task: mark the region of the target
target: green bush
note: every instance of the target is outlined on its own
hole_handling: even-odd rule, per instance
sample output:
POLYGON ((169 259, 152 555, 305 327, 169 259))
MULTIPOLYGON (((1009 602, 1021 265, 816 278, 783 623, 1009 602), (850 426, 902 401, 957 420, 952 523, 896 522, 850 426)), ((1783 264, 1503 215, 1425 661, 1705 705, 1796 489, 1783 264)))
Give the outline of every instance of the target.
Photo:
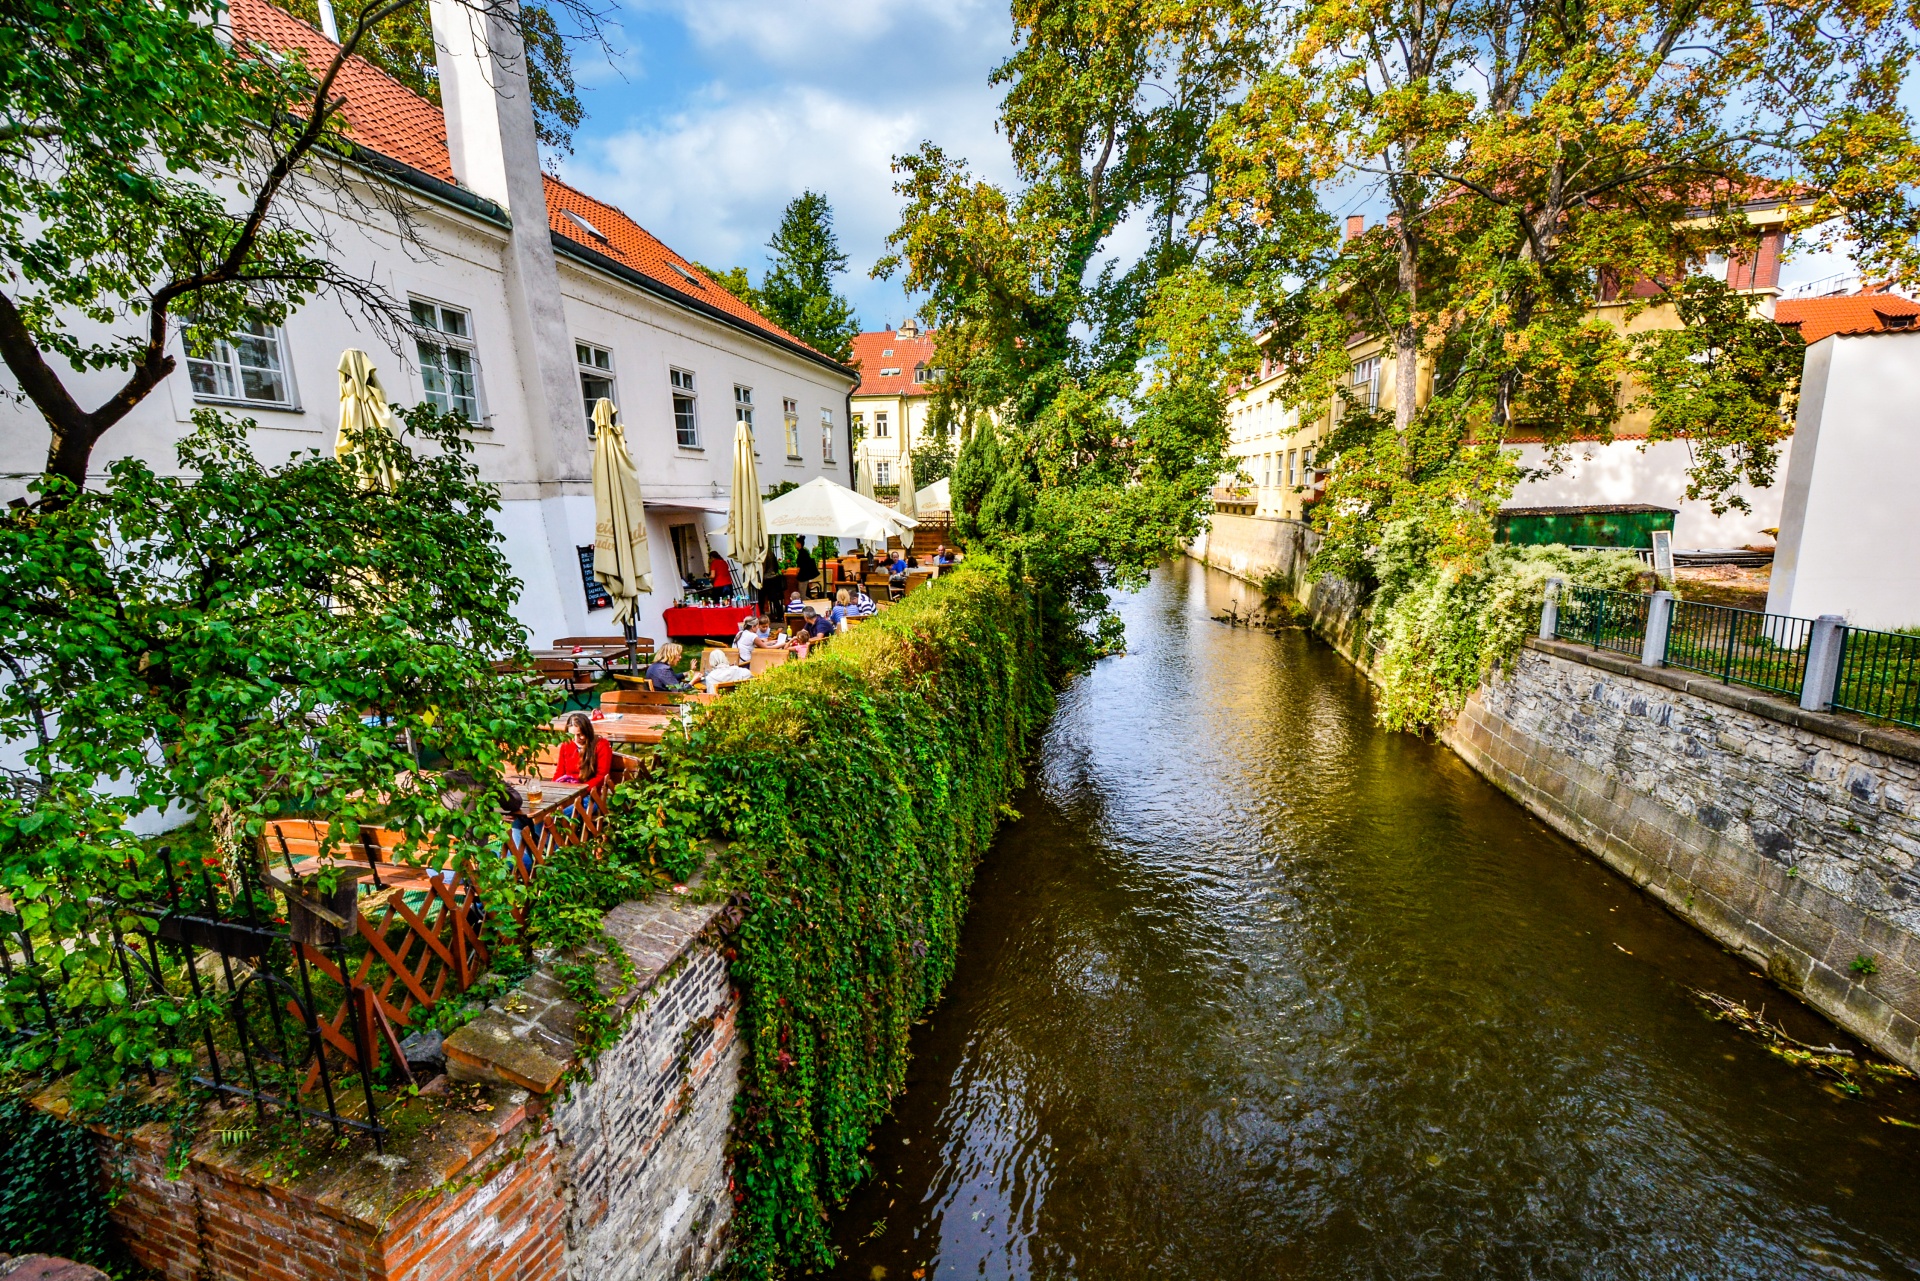
POLYGON ((718 888, 746 906, 746 916, 732 942, 734 977, 743 993, 744 1085, 735 1110, 734 1177, 738 1207, 737 1267, 752 1277, 831 1262, 827 1215, 869 1172, 868 1136, 904 1085, 910 1027, 938 998, 952 973, 972 872, 1022 779, 1022 760, 1051 707, 1037 603, 1003 564, 980 555, 808 659, 776 669, 712 706, 691 738, 669 743, 653 776, 623 790, 615 807, 617 854, 683 877, 699 864, 705 838, 731 841, 713 874, 718 888))
POLYGON ((1416 532, 1390 526, 1375 564, 1380 588, 1373 605, 1374 636, 1381 650, 1379 720, 1392 729, 1422 729, 1452 720, 1472 692, 1487 678, 1512 666, 1527 636, 1536 633, 1547 580, 1558 576, 1571 583, 1615 590, 1634 590, 1649 571, 1629 552, 1574 552, 1562 545, 1532 546, 1494 545, 1476 566, 1429 564, 1416 532))

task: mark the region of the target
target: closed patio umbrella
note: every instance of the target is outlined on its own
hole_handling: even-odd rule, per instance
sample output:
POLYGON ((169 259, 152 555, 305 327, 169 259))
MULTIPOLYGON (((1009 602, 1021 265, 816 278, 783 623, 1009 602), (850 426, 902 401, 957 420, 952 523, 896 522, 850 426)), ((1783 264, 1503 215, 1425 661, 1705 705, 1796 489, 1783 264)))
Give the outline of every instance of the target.
POLYGON ((768 543, 763 511, 763 500, 758 480, 753 438, 749 426, 744 422, 737 422, 734 445, 731 500, 727 533, 730 546, 729 555, 739 566, 740 586, 749 592, 757 591, 763 583, 763 565, 768 543))
POLYGON ((340 412, 336 451, 337 459, 358 473, 362 488, 378 488, 392 492, 398 481, 390 461, 371 448, 378 434, 396 438, 390 406, 370 357, 360 349, 345 349, 338 365, 340 377, 340 412))
POLYGON ((592 475, 595 517, 594 575, 606 589, 613 602, 613 621, 622 626, 629 640, 629 669, 633 661, 633 644, 639 594, 651 592, 650 556, 638 476, 610 400, 601 397, 594 406, 595 442, 592 475))
MULTIPOLYGON (((900 473, 896 511, 910 522, 916 520, 918 514, 913 474, 911 453, 903 447, 900 459, 900 473)), ((906 551, 912 552, 912 533, 903 531, 900 536, 906 551)))

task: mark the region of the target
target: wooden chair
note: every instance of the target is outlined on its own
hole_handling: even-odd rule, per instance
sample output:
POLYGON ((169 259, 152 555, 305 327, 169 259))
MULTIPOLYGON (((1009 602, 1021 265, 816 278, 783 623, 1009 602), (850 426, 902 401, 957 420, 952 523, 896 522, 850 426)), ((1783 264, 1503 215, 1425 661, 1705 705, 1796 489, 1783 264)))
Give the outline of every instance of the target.
POLYGON ((687 694, 677 691, 659 691, 635 689, 621 689, 601 695, 601 709, 610 712, 673 709, 687 694))
POLYGON ((877 601, 884 600, 892 601, 894 594, 889 577, 883 574, 876 574, 867 576, 864 584, 868 595, 877 601))
POLYGON ((751 658, 750 671, 756 676, 788 662, 794 657, 792 651, 783 649, 756 649, 751 658))
POLYGON ((597 682, 593 674, 582 670, 570 659, 537 659, 537 670, 539 678, 548 689, 564 694, 563 710, 573 709, 585 706, 585 696, 593 690, 597 682))

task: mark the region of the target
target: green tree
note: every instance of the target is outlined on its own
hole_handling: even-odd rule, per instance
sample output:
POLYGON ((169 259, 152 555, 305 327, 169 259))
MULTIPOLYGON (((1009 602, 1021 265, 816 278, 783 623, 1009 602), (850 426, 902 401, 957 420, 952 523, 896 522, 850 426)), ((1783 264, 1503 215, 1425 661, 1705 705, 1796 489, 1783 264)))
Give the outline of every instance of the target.
POLYGON ((906 211, 877 270, 925 296, 943 378, 935 394, 945 417, 964 422, 989 409, 998 423, 963 444, 953 478, 958 536, 1004 551, 1051 588, 1066 615, 1083 621, 1104 616, 1109 585, 1135 581, 1197 530, 1223 459, 1226 381, 1252 364, 1242 287, 1254 258, 1277 263, 1292 247, 1249 240, 1250 258, 1236 259, 1216 236, 1191 234, 1217 173, 1207 138, 1245 85, 1261 18, 1253 7, 1194 7, 1148 0, 1055 4, 1015 3, 1016 52, 992 77, 1006 88, 1000 124, 1013 150, 1018 186, 1003 190, 931 141, 894 162, 906 211), (1113 260, 1113 234, 1127 221, 1148 229, 1148 246, 1129 264, 1113 260), (970 470, 989 450, 1005 475, 976 492, 970 470))
POLYGON ((952 475, 956 455, 951 434, 931 433, 925 442, 915 447, 912 452, 914 481, 918 487, 924 488, 952 475))
MULTIPOLYGON (((394 789, 395 774, 414 769, 414 743, 473 773, 483 790, 498 785, 503 762, 538 743, 549 711, 544 694, 495 662, 524 655, 524 631, 507 606, 519 594, 491 520, 499 499, 474 468, 465 422, 427 407, 407 413, 406 439, 361 442, 395 478, 392 489, 365 487, 360 470, 315 452, 265 467, 246 448, 251 426, 203 411, 178 453, 180 475, 160 475, 138 460, 117 461, 106 484, 58 506, 19 507, 0 516, 0 665, 0 738, 26 743, 26 772, 0 792, 0 885, 11 898, 0 928, 29 931, 59 964, 11 977, 0 998, 13 1007, 35 1003, 42 982, 64 1007, 89 1011, 49 1032, 38 1018, 14 1017, 0 1069, 71 1071, 80 1101, 96 1100, 134 1069, 189 1066, 177 1023, 205 1012, 127 989, 111 940, 109 899, 164 902, 160 867, 129 829, 139 813, 184 808, 210 818, 224 858, 246 862, 267 818, 301 812, 346 825, 375 818, 416 838, 482 839, 499 834, 493 805, 449 805, 437 788, 394 789)), ((517 902, 505 859, 476 860, 491 903, 517 902)))
MULTIPOLYGON (((219 0, 24 1, 0 15, 0 351, 21 393, 51 429, 47 471, 68 483, 43 489, 42 501, 59 503, 85 484, 95 444, 175 369, 172 342, 183 328, 190 343, 278 323, 316 293, 336 293, 389 334, 406 316, 382 284, 332 263, 301 205, 338 208, 391 225, 404 239, 413 235, 404 196, 345 164, 354 155, 335 85, 344 59, 388 37, 404 46, 425 0, 373 0, 345 17, 337 56, 308 60, 226 39, 219 0), (73 373, 112 373, 119 385, 90 408, 69 383, 73 373)), ((585 0, 553 0, 589 31, 596 16, 585 0)), ((506 0, 461 0, 481 17, 506 0)))
POLYGON ((840 248, 832 224, 832 209, 823 195, 809 190, 790 202, 768 246, 773 261, 757 292, 758 307, 766 316, 812 347, 842 362, 850 357, 852 340, 860 328, 851 304, 834 290, 834 277, 845 272, 849 261, 840 248))
MULTIPOLYGON (((1400 377, 1389 435, 1366 413, 1338 435, 1338 466, 1316 517, 1328 531, 1324 564, 1350 573, 1397 520, 1436 521, 1440 560, 1471 564, 1492 537, 1489 516, 1518 475, 1497 446, 1513 431, 1540 436, 1552 446, 1609 430, 1623 409, 1622 382, 1658 379, 1674 348, 1628 341, 1625 324, 1648 305, 1674 304, 1689 325, 1708 313, 1683 304, 1688 268, 1712 253, 1751 251, 1742 202, 1773 195, 1793 203, 1792 226, 1853 238, 1862 260, 1898 278, 1920 278, 1919 209, 1912 196, 1920 158, 1898 98, 1914 48, 1912 16, 1854 0, 1618 0, 1601 12, 1555 0, 1412 4, 1399 0, 1310 0, 1277 16, 1264 68, 1215 138, 1223 177, 1198 225, 1259 240, 1267 227, 1299 226, 1332 192, 1381 198, 1390 218, 1347 245, 1259 272, 1249 283, 1287 375, 1286 397, 1315 417, 1336 397, 1353 336, 1378 337, 1410 372, 1417 352, 1431 377, 1430 397, 1416 409, 1416 379, 1400 377), (1606 316, 1594 306, 1607 290, 1624 295, 1606 316), (1658 286, 1652 300, 1624 287, 1639 282, 1658 286)), ((1694 493, 1719 502, 1742 471, 1751 480, 1770 466, 1750 414, 1681 414, 1669 403, 1662 419, 1695 444, 1694 493)), ((1737 362, 1709 362, 1701 377, 1739 393, 1737 362)))
POLYGON ((722 271, 696 262, 695 266, 729 293, 756 310, 760 309, 762 304, 759 292, 753 285, 748 271, 741 267, 735 267, 722 271))

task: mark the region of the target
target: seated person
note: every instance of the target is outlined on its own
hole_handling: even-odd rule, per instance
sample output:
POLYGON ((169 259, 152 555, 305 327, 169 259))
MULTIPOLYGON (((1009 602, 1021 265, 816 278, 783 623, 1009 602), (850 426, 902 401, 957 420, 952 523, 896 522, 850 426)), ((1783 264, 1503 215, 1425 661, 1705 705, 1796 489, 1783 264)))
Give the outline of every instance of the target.
POLYGON ((784 611, 790 617, 801 617, 806 608, 802 594, 799 590, 794 590, 789 594, 784 611))
POLYGON ((730 660, 728 651, 716 649, 708 653, 704 677, 707 693, 716 694, 719 683, 750 679, 752 674, 749 667, 735 664, 730 660))
POLYGON ((818 613, 811 605, 804 609, 804 620, 803 635, 810 640, 823 639, 833 634, 835 628, 828 618, 818 613))
POLYGON ((751 655, 757 644, 761 628, 765 625, 764 620, 754 615, 742 620, 742 629, 736 638, 733 647, 737 655, 739 664, 743 666, 750 665, 751 655))
POLYGON ((682 680, 674 669, 684 655, 683 647, 676 643, 668 642, 656 653, 655 660, 645 669, 645 675, 652 690, 656 692, 680 691, 690 689, 691 685, 682 680))
POLYGON ((848 588, 842 587, 835 594, 834 603, 829 612, 828 617, 832 630, 837 631, 843 628, 845 618, 851 613, 852 595, 848 588))
POLYGON ((590 716, 583 712, 576 712, 567 718, 566 724, 570 737, 560 748, 554 776, 554 782, 593 785, 605 780, 611 768, 612 752, 611 743, 596 736, 590 716))
POLYGON ((855 592, 850 609, 850 616, 864 618, 873 616, 877 610, 877 606, 863 586, 855 588, 855 592))
POLYGON ((907 564, 904 554, 896 553, 894 558, 887 566, 890 586, 897 589, 905 586, 907 564))
POLYGON ((934 565, 944 568, 952 566, 955 562, 953 554, 947 545, 941 544, 936 550, 934 558, 934 565))

